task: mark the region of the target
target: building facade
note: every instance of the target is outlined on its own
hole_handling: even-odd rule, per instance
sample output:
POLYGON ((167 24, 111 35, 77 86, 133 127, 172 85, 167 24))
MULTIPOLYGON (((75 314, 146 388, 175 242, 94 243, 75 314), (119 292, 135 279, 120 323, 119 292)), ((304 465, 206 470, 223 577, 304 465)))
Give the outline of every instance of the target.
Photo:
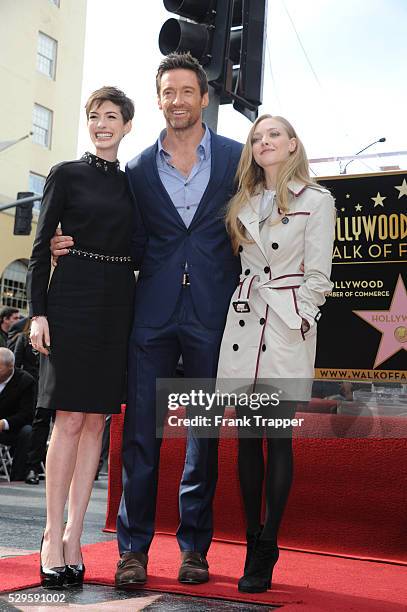
MULTIPOLYGON (((59 161, 76 157, 78 126, 79 122, 86 21, 86 0, 1 0, 0 5, 0 81, 1 85, 0 110, 3 120, 0 127, 0 206, 15 201, 18 192, 41 193, 49 168, 59 161), (27 138, 13 142, 29 134, 27 138)), ((34 208, 31 236, 13 236, 15 208, 0 212, 0 307, 4 305, 15 306, 26 312, 25 275, 35 233, 38 207, 38 202, 34 208)))

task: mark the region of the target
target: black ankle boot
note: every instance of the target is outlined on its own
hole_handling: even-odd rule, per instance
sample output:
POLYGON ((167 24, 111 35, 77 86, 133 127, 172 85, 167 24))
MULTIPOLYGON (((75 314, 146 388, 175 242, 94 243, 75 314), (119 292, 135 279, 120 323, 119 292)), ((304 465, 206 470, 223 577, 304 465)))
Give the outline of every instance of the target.
POLYGON ((266 591, 271 587, 272 573, 279 556, 279 550, 277 545, 271 540, 263 540, 257 537, 255 544, 247 569, 245 569, 244 575, 239 581, 238 586, 238 590, 242 592, 257 593, 266 591))
POLYGON ((244 572, 245 574, 250 562, 251 557, 257 540, 259 538, 263 528, 263 525, 261 525, 258 531, 253 533, 246 531, 246 555, 244 567, 244 572))

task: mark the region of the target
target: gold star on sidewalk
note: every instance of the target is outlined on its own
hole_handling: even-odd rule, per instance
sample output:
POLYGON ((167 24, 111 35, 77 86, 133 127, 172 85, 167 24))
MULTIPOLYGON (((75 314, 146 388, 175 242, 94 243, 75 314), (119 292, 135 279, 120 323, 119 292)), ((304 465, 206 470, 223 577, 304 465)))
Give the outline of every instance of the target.
POLYGON ((355 209, 358 213, 359 212, 362 210, 362 205, 360 205, 359 203, 355 205, 355 209))
POLYGON ((400 194, 399 192, 398 199, 399 199, 403 196, 407 196, 407 183, 406 179, 403 179, 403 181, 401 185, 397 186, 394 187, 399 190, 400 194))
POLYGON ((385 198, 386 200, 386 196, 382 196, 381 197, 380 192, 378 192, 376 197, 372 197, 371 199, 375 202, 374 207, 381 205, 383 208, 384 206, 383 202, 385 198))

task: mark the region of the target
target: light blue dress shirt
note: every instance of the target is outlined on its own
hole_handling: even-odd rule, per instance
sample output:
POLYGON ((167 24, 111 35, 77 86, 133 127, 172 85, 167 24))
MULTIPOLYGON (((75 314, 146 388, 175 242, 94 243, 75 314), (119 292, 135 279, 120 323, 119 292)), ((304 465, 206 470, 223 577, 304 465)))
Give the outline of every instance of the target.
POLYGON ((209 129, 205 126, 205 132, 197 148, 197 160, 192 169, 189 176, 187 178, 171 164, 171 156, 164 148, 162 144, 165 138, 166 130, 161 131, 158 141, 158 148, 156 158, 157 167, 160 178, 170 198, 186 226, 190 225, 209 182, 211 169, 211 138, 209 129))

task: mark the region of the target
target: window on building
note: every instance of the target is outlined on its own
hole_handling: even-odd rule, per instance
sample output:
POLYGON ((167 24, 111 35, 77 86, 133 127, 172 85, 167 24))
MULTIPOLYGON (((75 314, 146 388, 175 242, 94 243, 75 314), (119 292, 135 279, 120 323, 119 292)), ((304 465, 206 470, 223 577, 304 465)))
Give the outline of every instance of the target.
MULTIPOLYGON (((33 172, 29 172, 29 184, 28 191, 33 192, 35 195, 40 194, 42 195, 44 186, 46 178, 44 176, 37 174, 33 172)), ((35 201, 32 209, 38 213, 40 209, 40 201, 35 201)))
POLYGON ((0 279, 0 301, 1 307, 8 306, 18 308, 24 315, 27 311, 26 283, 27 267, 27 263, 23 260, 16 260, 9 264, 6 268, 0 279))
POLYGON ((53 79, 56 78, 55 77, 57 46, 57 41, 42 32, 38 32, 37 53, 37 70, 42 73, 53 79))
POLYGON ((52 116, 53 115, 52 111, 38 104, 34 104, 33 115, 33 141, 45 147, 50 148, 51 142, 52 116))

